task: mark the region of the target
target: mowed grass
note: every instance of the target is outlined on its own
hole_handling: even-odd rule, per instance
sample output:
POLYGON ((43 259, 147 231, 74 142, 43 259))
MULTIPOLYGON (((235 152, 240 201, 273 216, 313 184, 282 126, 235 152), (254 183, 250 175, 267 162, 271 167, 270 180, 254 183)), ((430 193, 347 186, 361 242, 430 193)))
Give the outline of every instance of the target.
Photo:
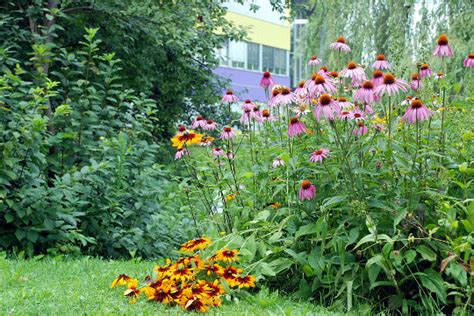
MULTIPOLYGON (((178 307, 170 307, 154 302, 148 302, 144 299, 140 300, 135 304, 130 304, 122 294, 123 288, 110 289, 111 282, 118 274, 123 273, 143 279, 150 272, 153 266, 153 262, 121 261, 110 261, 88 258, 73 260, 46 258, 39 260, 8 260, 0 257, 0 282, 2 289, 0 293, 0 315, 17 315, 32 314, 45 315, 100 314, 115 314, 176 315, 187 314, 178 307)), ((227 302, 222 306, 211 310, 210 314, 219 315, 318 315, 349 314, 342 311, 337 312, 305 302, 284 298, 274 293, 263 290, 244 299, 227 302)), ((366 315, 371 312, 369 308, 352 311, 351 315, 366 315)))

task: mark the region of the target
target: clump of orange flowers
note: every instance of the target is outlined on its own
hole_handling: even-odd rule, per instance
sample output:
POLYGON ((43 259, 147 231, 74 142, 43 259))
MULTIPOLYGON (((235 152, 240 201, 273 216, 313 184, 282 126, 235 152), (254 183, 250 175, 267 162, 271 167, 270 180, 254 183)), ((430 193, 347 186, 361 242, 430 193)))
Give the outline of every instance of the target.
POLYGON ((185 256, 173 262, 168 258, 165 265, 153 267, 154 277, 147 276, 141 284, 137 279, 121 274, 112 282, 111 287, 120 286, 127 286, 124 295, 134 303, 141 296, 146 297, 148 301, 157 301, 164 304, 177 305, 188 311, 208 312, 212 306, 220 306, 222 302, 221 296, 226 293, 225 288, 246 288, 255 287, 256 277, 244 274, 242 269, 234 265, 239 259, 240 251, 224 248, 205 258, 201 257, 202 251, 212 244, 211 240, 205 237, 201 237, 182 244, 180 250, 185 256))

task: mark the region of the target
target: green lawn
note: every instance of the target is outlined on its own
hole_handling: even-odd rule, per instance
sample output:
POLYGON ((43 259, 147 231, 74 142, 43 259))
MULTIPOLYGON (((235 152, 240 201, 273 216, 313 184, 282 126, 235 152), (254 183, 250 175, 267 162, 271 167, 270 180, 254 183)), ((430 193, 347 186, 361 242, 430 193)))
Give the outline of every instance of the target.
MULTIPOLYGON (((155 303, 141 300, 135 304, 131 304, 122 296, 123 288, 113 289, 109 288, 111 281, 120 273, 126 273, 132 276, 144 277, 153 266, 152 262, 109 261, 86 258, 78 260, 57 260, 50 258, 39 260, 8 260, 0 257, 0 283, 2 287, 0 294, 0 315, 39 314, 43 315, 60 314, 150 314, 173 315, 185 313, 177 307, 170 307, 155 303)), ((211 310, 211 314, 236 315, 327 315, 338 314, 333 311, 307 303, 288 299, 265 291, 261 292, 246 299, 225 304, 221 307, 211 310)), ((357 315, 366 315, 370 309, 360 309, 350 314, 357 315)), ((340 314, 348 314, 341 311, 340 314)))

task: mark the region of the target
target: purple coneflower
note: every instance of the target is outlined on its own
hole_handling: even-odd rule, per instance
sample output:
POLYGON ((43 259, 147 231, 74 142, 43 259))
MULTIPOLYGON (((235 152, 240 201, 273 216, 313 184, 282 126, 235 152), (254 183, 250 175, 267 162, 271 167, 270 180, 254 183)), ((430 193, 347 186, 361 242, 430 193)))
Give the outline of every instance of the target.
POLYGON ((226 156, 229 160, 234 159, 235 155, 230 151, 229 150, 226 154, 226 156))
POLYGON ((306 132, 306 127, 302 122, 301 123, 297 117, 294 117, 290 119, 288 130, 288 136, 291 137, 297 136, 306 132))
POLYGON ((406 106, 410 104, 412 99, 412 96, 406 96, 405 100, 404 100, 399 104, 402 106, 406 106))
POLYGON ((470 53, 464 60, 463 62, 464 66, 470 68, 474 67, 474 53, 470 53))
POLYGON ((299 96, 307 96, 308 92, 306 88, 305 87, 305 80, 301 80, 298 84, 299 85, 295 88, 294 93, 295 94, 299 96))
POLYGON ((225 153, 223 149, 219 147, 214 148, 212 150, 212 154, 217 157, 224 155, 225 153))
POLYGON ((313 75, 310 81, 307 81, 307 88, 309 92, 311 97, 313 97, 320 94, 327 93, 334 93, 336 92, 336 88, 330 79, 318 74, 313 74, 313 75))
POLYGON ((238 102, 238 98, 237 97, 233 92, 231 89, 228 89, 222 98, 222 103, 233 103, 238 102))
POLYGON ((350 101, 349 103, 345 97, 339 97, 337 101, 338 106, 342 109, 346 109, 352 107, 353 105, 350 101))
POLYGON ((272 164, 273 168, 277 168, 278 167, 283 166, 285 165, 284 160, 279 157, 277 157, 273 162, 272 164))
POLYGON ((375 87, 383 83, 384 78, 384 74, 379 70, 375 70, 373 73, 372 79, 371 80, 373 83, 375 87))
POLYGON ((391 67, 390 63, 387 61, 384 54, 379 54, 378 56, 377 54, 376 60, 372 66, 372 68, 381 70, 390 69, 391 67))
POLYGON ((321 164, 325 158, 329 157, 330 153, 329 149, 321 148, 321 149, 313 151, 311 154, 310 159, 311 162, 318 162, 318 160, 321 164))
POLYGON ((275 86, 277 87, 273 87, 272 91, 272 95, 268 103, 268 106, 271 107, 278 106, 280 98, 281 98, 281 87, 279 86, 275 86))
POLYGON ((268 109, 264 109, 261 113, 260 122, 271 122, 277 120, 277 118, 271 115, 270 111, 268 109))
POLYGON ((336 114, 339 113, 340 109, 337 103, 327 94, 322 94, 319 98, 317 104, 313 110, 313 113, 315 117, 318 122, 320 121, 321 117, 324 117, 329 120, 334 120, 336 114))
POLYGON ((433 114, 431 110, 426 107, 422 102, 422 101, 418 99, 414 99, 409 106, 406 111, 402 118, 403 121, 411 123, 421 122, 425 120, 430 118, 433 114))
POLYGON ((246 99, 242 105, 242 110, 250 109, 250 110, 254 108, 255 106, 255 105, 252 101, 247 99, 247 101, 246 99))
POLYGON ((186 126, 182 125, 179 125, 178 127, 177 134, 181 134, 187 131, 187 130, 186 126))
POLYGON ((307 66, 315 66, 320 64, 322 62, 316 57, 318 56, 313 55, 309 60, 307 64, 309 65, 307 66))
POLYGON ((448 38, 445 34, 441 34, 437 41, 437 45, 433 52, 433 56, 442 57, 451 57, 454 55, 452 50, 449 44, 448 38))
POLYGON ((326 66, 323 66, 319 68, 321 69, 316 73, 320 75, 321 75, 326 78, 329 78, 329 73, 330 73, 327 67, 326 66))
POLYGON ((269 71, 265 71, 260 82, 260 86, 265 90, 271 89, 272 86, 276 84, 275 83, 269 71))
POLYGON ((446 75, 442 72, 438 72, 434 77, 435 80, 439 80, 444 78, 445 76, 446 75))
POLYGON ((341 36, 337 38, 336 42, 332 43, 329 45, 330 49, 331 49, 342 52, 351 52, 351 48, 346 44, 346 41, 344 37, 341 36))
POLYGON ((347 110, 341 110, 339 113, 339 118, 342 120, 346 120, 346 121, 352 117, 352 112, 347 110))
POLYGON ((389 96, 395 95, 396 94, 401 90, 405 92, 407 91, 407 86, 408 86, 406 82, 400 79, 396 79, 392 74, 388 73, 384 75, 383 83, 376 87, 375 92, 380 97, 386 94, 389 96))
POLYGON ((353 135, 354 134, 358 136, 362 136, 364 135, 368 132, 368 128, 365 124, 363 120, 358 120, 357 123, 358 128, 353 131, 353 135))
POLYGON ((184 148, 179 148, 176 153, 175 156, 175 160, 180 159, 185 155, 189 155, 190 154, 188 150, 184 148))
POLYGON ((281 95, 279 101, 279 105, 287 106, 296 102, 296 97, 294 93, 287 87, 283 87, 281 90, 281 95))
POLYGON ((207 120, 205 126, 203 128, 206 130, 215 130, 217 127, 217 123, 215 121, 211 120, 207 120))
POLYGON ((192 123, 192 128, 195 129, 199 127, 204 128, 206 124, 206 121, 203 116, 200 115, 195 118, 195 119, 192 123))
POLYGON ((364 81, 360 89, 356 92, 354 96, 354 100, 359 100, 360 102, 364 102, 369 105, 379 101, 380 97, 379 96, 375 94, 374 85, 372 82, 367 80, 368 81, 364 81))
POLYGON ((433 74, 428 64, 422 64, 420 67, 420 69, 419 74, 420 78, 430 77, 433 74))
POLYGON ((353 82, 353 84, 356 83, 360 83, 366 80, 366 75, 363 68, 359 66, 355 62, 351 61, 347 65, 341 72, 341 77, 351 78, 353 82))
POLYGON ((422 88, 422 84, 420 79, 419 78, 418 73, 413 73, 411 77, 410 88, 415 91, 416 91, 421 88, 422 88))
POLYGON ((247 124, 250 120, 251 117, 250 117, 252 110, 248 109, 245 109, 243 112, 241 117, 240 118, 240 123, 243 124, 247 124))
POLYGON ((255 106, 252 110, 250 114, 250 117, 255 120, 258 121, 260 120, 261 116, 261 112, 258 106, 255 106))
POLYGON ((309 181, 306 180, 302 181, 300 190, 299 191, 299 199, 302 201, 307 200, 311 200, 315 197, 316 189, 316 187, 309 181))
POLYGON ((235 134, 232 128, 230 127, 225 127, 221 133, 220 136, 221 139, 226 140, 231 139, 235 137, 235 134))
MULTIPOLYGON (((357 104, 356 106, 355 104, 354 109, 351 113, 351 114, 350 118, 356 121, 363 120, 367 119, 366 118, 365 112, 361 110, 357 104)), ((371 108, 370 110, 372 110, 371 108)))

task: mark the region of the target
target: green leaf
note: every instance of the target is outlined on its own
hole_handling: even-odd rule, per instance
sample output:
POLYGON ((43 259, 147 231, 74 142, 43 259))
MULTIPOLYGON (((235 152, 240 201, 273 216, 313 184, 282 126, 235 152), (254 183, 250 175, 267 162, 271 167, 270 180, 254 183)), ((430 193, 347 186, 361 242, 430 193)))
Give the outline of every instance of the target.
POLYGON ((275 276, 276 274, 275 270, 267 263, 265 262, 261 262, 259 266, 260 266, 260 270, 263 275, 271 276, 275 276))
POLYGON ((424 245, 420 245, 416 247, 416 251, 421 255, 423 259, 430 261, 435 261, 436 259, 436 254, 428 247, 424 245))
POLYGON ((295 236, 296 239, 302 236, 313 234, 317 233, 316 232, 316 223, 311 223, 300 227, 296 233, 295 236))
POLYGON ((431 269, 427 269, 427 270, 420 274, 420 280, 423 286, 427 289, 433 293, 435 293, 440 300, 444 303, 446 303, 446 299, 447 295, 445 287, 443 283, 443 281, 439 273, 431 269))

